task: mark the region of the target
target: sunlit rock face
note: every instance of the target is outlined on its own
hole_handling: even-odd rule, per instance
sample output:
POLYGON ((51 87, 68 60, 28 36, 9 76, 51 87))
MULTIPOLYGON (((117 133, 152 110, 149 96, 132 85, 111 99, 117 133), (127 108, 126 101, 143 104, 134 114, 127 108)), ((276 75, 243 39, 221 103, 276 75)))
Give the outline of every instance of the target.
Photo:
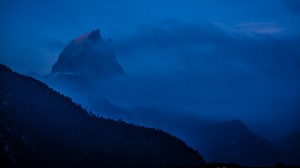
POLYGON ((102 39, 100 35, 100 31, 97 29, 85 34, 72 40, 64 49, 60 54, 57 62, 53 65, 52 70, 52 74, 61 75, 70 75, 83 76, 88 79, 98 79, 98 80, 110 78, 115 76, 124 75, 124 71, 117 61, 115 52, 114 51, 111 40, 106 40, 102 39))

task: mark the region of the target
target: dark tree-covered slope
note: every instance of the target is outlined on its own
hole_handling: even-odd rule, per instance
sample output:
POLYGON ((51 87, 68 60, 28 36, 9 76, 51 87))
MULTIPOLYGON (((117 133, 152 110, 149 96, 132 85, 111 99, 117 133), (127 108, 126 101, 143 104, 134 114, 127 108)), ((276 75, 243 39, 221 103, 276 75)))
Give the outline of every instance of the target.
POLYGON ((300 131, 297 131, 290 134, 280 138, 274 141, 274 144, 281 150, 285 157, 285 161, 286 159, 288 163, 296 164, 300 165, 300 131))
POLYGON ((115 121, 94 116, 74 103, 68 98, 51 89, 46 85, 34 79, 14 72, 5 66, 0 65, 0 167, 8 166, 13 167, 153 167, 187 165, 196 165, 204 162, 197 152, 190 148, 182 141, 162 131, 128 124, 121 121, 115 121))

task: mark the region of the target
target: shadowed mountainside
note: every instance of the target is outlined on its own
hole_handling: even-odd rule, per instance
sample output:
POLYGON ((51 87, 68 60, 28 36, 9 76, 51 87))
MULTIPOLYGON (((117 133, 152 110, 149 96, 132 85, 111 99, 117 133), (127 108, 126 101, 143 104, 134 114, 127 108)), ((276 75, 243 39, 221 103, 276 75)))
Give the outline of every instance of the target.
POLYGON ((196 165, 204 162, 201 156, 182 141, 167 133, 162 131, 128 124, 122 121, 115 121, 94 116, 81 108, 79 105, 75 104, 68 98, 51 89, 46 85, 34 79, 14 72, 5 66, 0 65, 0 148, 1 168, 8 165, 11 167, 155 167, 185 165, 196 165))

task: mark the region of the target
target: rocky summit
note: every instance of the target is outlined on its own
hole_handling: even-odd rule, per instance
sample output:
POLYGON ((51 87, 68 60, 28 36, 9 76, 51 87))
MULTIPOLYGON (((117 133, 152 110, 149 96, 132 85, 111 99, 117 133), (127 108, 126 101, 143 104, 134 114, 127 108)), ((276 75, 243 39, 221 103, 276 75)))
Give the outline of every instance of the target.
POLYGON ((124 75, 124 71, 117 61, 116 56, 111 39, 105 40, 101 38, 100 31, 97 29, 92 31, 74 39, 68 44, 60 54, 57 62, 53 65, 51 73, 55 75, 70 75, 83 76, 88 79, 98 79, 98 80, 110 78, 115 76, 124 75))

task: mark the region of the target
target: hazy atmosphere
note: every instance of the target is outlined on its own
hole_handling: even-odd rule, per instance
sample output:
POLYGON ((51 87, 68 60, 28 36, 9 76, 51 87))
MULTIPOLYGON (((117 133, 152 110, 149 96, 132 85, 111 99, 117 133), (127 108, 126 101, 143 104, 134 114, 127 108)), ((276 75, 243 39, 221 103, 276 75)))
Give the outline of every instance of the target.
POLYGON ((224 120, 238 118, 246 122, 260 123, 272 128, 282 135, 300 129, 300 30, 300 0, 211 0, 207 1, 189 0, 151 0, 147 1, 131 0, 111 0, 107 1, 95 0, 80 1, 76 0, 43 0, 1 0, 0 5, 1 31, 0 48, 0 63, 9 66, 18 72, 26 74, 35 73, 42 75, 49 74, 61 51, 72 39, 99 27, 103 39, 112 39, 116 53, 117 60, 124 69, 126 76, 107 80, 94 84, 102 95, 118 106, 130 108, 140 105, 151 107, 171 108, 190 113, 203 117, 224 120))

